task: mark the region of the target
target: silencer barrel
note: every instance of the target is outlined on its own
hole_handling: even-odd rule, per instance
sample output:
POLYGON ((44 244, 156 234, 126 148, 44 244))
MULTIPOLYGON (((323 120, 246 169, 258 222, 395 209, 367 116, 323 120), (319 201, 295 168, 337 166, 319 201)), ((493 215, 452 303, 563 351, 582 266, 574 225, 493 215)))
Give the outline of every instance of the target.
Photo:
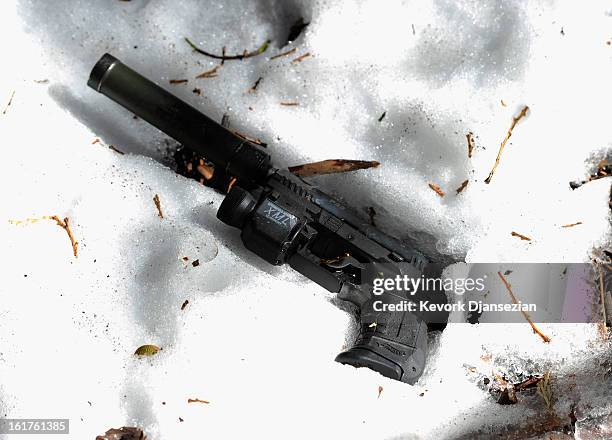
POLYGON ((218 167, 222 168, 231 175, 250 182, 262 182, 267 176, 271 167, 270 156, 253 144, 238 136, 170 93, 125 65, 110 54, 105 54, 94 67, 90 75, 88 86, 108 97, 151 124, 186 147, 198 153, 218 167))

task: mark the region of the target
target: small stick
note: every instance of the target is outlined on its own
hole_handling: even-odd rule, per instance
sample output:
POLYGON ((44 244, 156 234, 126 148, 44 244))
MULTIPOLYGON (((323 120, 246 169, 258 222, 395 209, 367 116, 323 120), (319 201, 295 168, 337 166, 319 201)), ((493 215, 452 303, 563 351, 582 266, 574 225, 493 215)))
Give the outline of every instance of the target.
POLYGON ((485 183, 489 184, 492 178, 499 163, 502 152, 507 142, 511 136, 513 130, 516 125, 526 114, 529 109, 526 105, 521 111, 517 117, 513 117, 513 121, 503 141, 502 142, 496 158, 495 163, 489 175, 485 181, 485 183))
POLYGON ((384 111, 378 119, 378 122, 383 122, 381 121, 385 118, 386 114, 386 111, 384 111))
POLYGON ((228 187, 226 192, 229 193, 234 185, 236 184, 237 180, 237 178, 236 177, 232 177, 229 183, 228 182, 228 187))
POLYGON ((465 180, 456 190, 457 195, 458 194, 460 193, 468 186, 469 180, 465 180))
POLYGON ((181 306, 181 308, 179 309, 184 310, 189 303, 189 300, 185 300, 181 306))
POLYGON ((170 82, 169 83, 174 85, 177 84, 184 84, 188 82, 188 79, 172 79, 168 81, 170 82))
POLYGON ((300 104, 297 102, 280 102, 280 105, 285 106, 297 106, 300 104))
POLYGON ((291 61, 292 64, 296 64, 301 62, 305 59, 312 56, 309 51, 306 53, 298 57, 291 61))
POLYGON ((125 155, 126 154, 122 151, 118 149, 113 145, 109 145, 108 148, 112 150, 121 155, 125 155))
POLYGON ((218 74, 217 72, 220 66, 221 65, 217 65, 217 66, 196 76, 196 78, 213 78, 218 76, 218 74))
POLYGON ((223 48, 222 55, 213 54, 197 47, 189 38, 185 37, 185 41, 191 46, 193 50, 201 54, 215 59, 219 59, 223 61, 230 60, 241 60, 247 58, 253 57, 265 52, 269 46, 270 40, 266 40, 259 48, 253 51, 249 52, 245 50, 242 54, 236 55, 225 55, 225 48, 223 48))
MULTIPOLYGON (((545 343, 548 343, 552 340, 548 336, 544 335, 536 326, 531 319, 529 315, 525 310, 521 310, 522 313, 531 326, 533 331, 540 336, 545 343)), ((518 304, 518 302, 513 292, 512 291, 511 286, 507 281, 503 274, 498 270, 498 275, 503 282, 510 295, 514 304, 518 304)))
POLYGON ((267 144, 258 139, 252 138, 237 131, 233 130, 232 131, 233 133, 239 137, 247 141, 263 147, 266 148, 267 144))
POLYGON ((259 85, 263 78, 261 77, 259 77, 255 82, 251 88, 250 88, 248 92, 250 93, 254 93, 259 85))
POLYGON ((295 52, 296 51, 296 47, 292 49, 287 51, 276 55, 271 57, 270 60, 275 60, 275 59, 289 55, 295 52))
POLYGON ((202 400, 198 398, 194 398, 194 399, 189 398, 188 401, 188 403, 197 403, 210 404, 210 402, 205 400, 202 400))
POLYGON ((64 218, 63 221, 56 215, 48 217, 43 217, 45 218, 55 220, 57 224, 61 227, 66 231, 71 242, 74 257, 78 257, 78 243, 75 239, 69 225, 69 218, 67 217, 64 218))
POLYGON ((468 132, 466 135, 468 147, 468 158, 471 158, 473 153, 474 147, 474 143, 473 134, 472 132, 468 132))
POLYGON ((433 183, 428 183, 429 187, 434 191, 441 197, 444 197, 445 193, 441 189, 439 186, 433 183))
POLYGON ((512 231, 511 234, 513 236, 518 237, 522 240, 526 241, 530 241, 532 240, 531 238, 519 233, 512 231))
POLYGON ((153 199, 153 200, 158 211, 158 213, 159 217, 163 219, 164 217, 161 206, 160 198, 159 197, 156 193, 153 199))
POLYGON ((13 90, 10 97, 8 102, 5 108, 4 109, 2 114, 5 115, 7 112, 12 103, 15 94, 15 90, 13 90))
POLYGON ((579 225, 583 224, 581 223, 583 222, 579 221, 578 222, 570 224, 563 225, 560 227, 564 228, 568 228, 573 227, 579 225))

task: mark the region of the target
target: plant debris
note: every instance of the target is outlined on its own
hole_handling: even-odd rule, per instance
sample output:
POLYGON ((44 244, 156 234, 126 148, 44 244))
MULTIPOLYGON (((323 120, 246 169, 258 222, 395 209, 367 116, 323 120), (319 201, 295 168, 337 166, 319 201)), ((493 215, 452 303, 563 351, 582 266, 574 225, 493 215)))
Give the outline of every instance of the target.
POLYGON ((512 231, 511 234, 511 236, 514 236, 519 238, 522 240, 527 241, 531 241, 533 240, 529 237, 525 235, 518 233, 514 231, 512 231))
POLYGON ((378 119, 378 122, 383 122, 381 121, 385 118, 386 114, 386 111, 384 111, 378 119))
POLYGON ((185 300, 181 306, 181 308, 179 309, 184 310, 189 303, 189 300, 185 300))
POLYGON ((285 106, 297 106, 300 104, 297 102, 280 102, 280 105, 285 106))
POLYGON ((555 400, 550 380, 550 376, 549 372, 546 372, 541 380, 537 384, 537 392, 543 400, 547 409, 551 410, 554 404, 555 400))
POLYGON ((232 130, 233 133, 244 140, 266 148, 267 147, 267 143, 261 141, 261 140, 249 137, 235 130, 232 130))
MULTIPOLYGON (((545 343, 549 343, 551 340, 550 338, 542 333, 533 322, 527 312, 521 309, 523 315, 530 325, 532 329, 536 334, 540 336, 545 343)), ((519 304, 512 290, 510 285, 503 274, 498 270, 498 275, 504 284, 511 297, 514 304, 519 304)))
POLYGON ((598 164, 595 173, 591 174, 587 180, 579 182, 570 182, 569 184, 571 189, 575 189, 591 181, 600 179, 606 177, 612 176, 612 164, 608 163, 607 159, 602 159, 598 164))
POLYGON ((161 205, 160 199, 158 194, 155 194, 154 198, 153 196, 153 200, 158 211, 158 213, 159 217, 163 219, 164 217, 162 210, 161 205))
POLYGON ((188 401, 188 403, 197 403, 210 404, 210 402, 205 400, 202 400, 198 398, 192 398, 194 399, 189 398, 188 401))
POLYGON ((71 242, 74 257, 78 257, 78 243, 75 239, 69 225, 69 219, 70 218, 66 217, 62 220, 56 215, 47 218, 51 219, 56 221, 57 225, 61 227, 66 231, 71 242))
POLYGON ((350 160, 339 159, 331 159, 312 163, 289 167, 288 170, 295 175, 301 177, 307 177, 327 174, 340 173, 363 169, 379 167, 380 163, 376 161, 350 160))
POLYGON ((241 60, 259 55, 265 52, 269 46, 271 40, 266 40, 260 47, 253 51, 244 50, 242 54, 230 55, 226 55, 224 48, 222 55, 217 55, 206 51, 200 48, 193 43, 189 38, 185 37, 185 40, 192 48, 196 52, 211 58, 218 59, 223 61, 230 60, 241 60))
POLYGON ((197 79, 204 78, 213 78, 218 76, 218 70, 221 66, 222 65, 218 65, 213 68, 202 73, 196 76, 197 79))
POLYGON ((151 356, 157 354, 161 349, 161 348, 155 345, 150 344, 146 344, 137 348, 135 352, 134 351, 134 355, 141 356, 151 356))
POLYGON ((169 83, 173 85, 179 84, 183 84, 188 83, 188 79, 171 79, 170 78, 169 83))
POLYGON ((308 52, 296 58, 291 61, 292 64, 296 64, 301 62, 305 59, 312 56, 310 52, 308 52))
POLYGON ((298 49, 294 48, 292 49, 287 51, 276 55, 271 57, 270 60, 275 60, 275 59, 289 55, 293 53, 298 49))
POLYGON ((15 94, 15 90, 13 90, 10 96, 9 100, 2 113, 4 115, 6 114, 13 101, 14 96, 15 94))
POLYGON ((201 95, 202 91, 200 88, 195 88, 191 91, 195 94, 199 96, 201 95))
POLYGON ((113 145, 109 145, 108 148, 112 150, 121 155, 125 155, 125 152, 122 151, 117 148, 113 145))
MULTIPOLYGON (((95 440, 148 440, 142 429, 134 427, 122 427, 118 429, 113 428, 105 432, 105 434, 97 436, 95 440)), ((130 1, 128 0, 120 0, 123 1, 130 1)))
POLYGON ((254 93, 259 85, 263 78, 264 77, 259 77, 255 82, 251 88, 249 89, 249 93, 254 93))
POLYGON ((484 377, 483 382, 484 385, 490 385, 488 391, 496 400, 499 405, 507 405, 516 404, 518 401, 517 393, 536 388, 539 383, 543 378, 542 376, 531 376, 519 382, 512 383, 508 381, 503 377, 493 372, 494 379, 492 382, 488 377, 484 377))
POLYGON ((430 183, 427 185, 441 197, 444 197, 445 193, 442 190, 439 185, 432 183, 430 183))
POLYGON ((468 132, 466 135, 467 142, 468 148, 468 158, 471 158, 475 147, 474 141, 473 134, 472 132, 468 132))
POLYGON ((563 228, 568 228, 583 224, 581 221, 580 221, 573 223, 560 226, 563 228))
POLYGON ((199 259, 197 259, 193 261, 192 264, 193 267, 196 267, 200 265, 199 259))
POLYGON ((378 386, 378 394, 377 398, 380 398, 381 394, 383 390, 383 387, 382 386, 378 386))
POLYGON ((65 217, 62 221, 56 214, 52 216, 44 216, 41 218, 29 218, 25 220, 9 220, 9 223, 17 225, 24 224, 24 223, 31 224, 36 223, 42 220, 54 220, 58 226, 62 227, 67 233, 70 240, 73 251, 73 255, 78 258, 78 243, 75 239, 69 225, 69 218, 65 217))
POLYGON ((462 192, 468 185, 469 181, 469 179, 466 179, 456 190, 456 194, 458 194, 462 192))
POLYGON ((501 155, 504 148, 507 142, 511 136, 513 130, 516 125, 522 118, 526 116, 527 111, 530 109, 526 105, 521 111, 517 117, 513 117, 513 121, 504 139, 501 144, 496 158, 495 163, 489 175, 485 180, 485 183, 489 184, 494 174, 496 169, 499 164, 501 155))

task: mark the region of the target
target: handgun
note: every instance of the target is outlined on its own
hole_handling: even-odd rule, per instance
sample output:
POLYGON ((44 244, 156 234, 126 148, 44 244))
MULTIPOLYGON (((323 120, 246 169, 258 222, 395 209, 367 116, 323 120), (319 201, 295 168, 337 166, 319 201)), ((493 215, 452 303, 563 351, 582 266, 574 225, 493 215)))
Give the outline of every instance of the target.
MULTIPOLYGON (((217 211, 217 218, 226 224, 240 230, 241 240, 246 248, 272 265, 287 265, 337 296, 359 319, 358 333, 354 343, 334 358, 338 362, 358 367, 366 367, 394 380, 414 384, 425 370, 428 346, 428 324, 444 323, 448 315, 403 311, 380 310, 380 302, 398 303, 407 299, 414 301, 415 296, 390 291, 379 297, 373 294, 372 287, 375 279, 385 276, 435 277, 441 273, 440 266, 419 251, 373 226, 353 209, 287 170, 275 168, 268 153, 255 143, 221 125, 124 64, 110 54, 104 54, 91 71, 88 86, 108 97, 158 129, 214 166, 215 173, 231 177, 231 185, 217 211)), ((444 292, 427 292, 432 301, 447 302, 444 292)))

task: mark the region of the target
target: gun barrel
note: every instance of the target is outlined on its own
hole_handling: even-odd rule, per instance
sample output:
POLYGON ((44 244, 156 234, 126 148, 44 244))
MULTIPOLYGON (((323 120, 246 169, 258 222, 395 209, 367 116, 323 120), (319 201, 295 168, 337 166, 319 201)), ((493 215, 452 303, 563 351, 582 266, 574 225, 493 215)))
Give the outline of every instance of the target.
POLYGON ((110 54, 104 54, 94 67, 90 75, 88 86, 108 97, 151 124, 186 147, 198 153, 218 167, 222 168, 231 175, 250 182, 261 182, 268 176, 271 167, 270 156, 251 143, 238 136, 170 93, 130 68, 110 54))

